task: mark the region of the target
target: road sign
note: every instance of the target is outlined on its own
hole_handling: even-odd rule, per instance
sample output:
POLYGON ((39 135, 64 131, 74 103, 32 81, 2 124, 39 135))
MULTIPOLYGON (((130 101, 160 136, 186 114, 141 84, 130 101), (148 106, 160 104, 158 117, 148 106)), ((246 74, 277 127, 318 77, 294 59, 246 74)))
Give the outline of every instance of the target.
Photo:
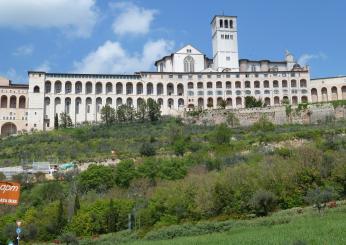
POLYGON ((17 235, 19 235, 21 232, 22 231, 21 228, 18 227, 16 230, 17 235))
POLYGON ((9 245, 13 245, 15 244, 11 241, 7 244, 9 245))

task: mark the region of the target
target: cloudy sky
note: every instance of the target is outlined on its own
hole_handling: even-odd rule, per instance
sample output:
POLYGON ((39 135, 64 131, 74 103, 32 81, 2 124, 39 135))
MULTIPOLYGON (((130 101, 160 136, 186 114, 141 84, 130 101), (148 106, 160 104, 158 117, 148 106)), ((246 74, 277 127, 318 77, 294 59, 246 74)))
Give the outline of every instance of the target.
POLYGON ((346 75, 346 37, 345 18, 346 2, 338 0, 329 0, 327 5, 324 0, 294 0, 288 1, 266 0, 246 0, 242 1, 230 0, 176 0, 172 1, 146 0, 121 1, 112 0, 0 0, 0 76, 5 76, 19 83, 26 83, 27 70, 40 70, 50 72, 109 73, 132 73, 136 71, 153 70, 153 61, 187 44, 191 44, 211 57, 211 41, 210 22, 214 14, 238 15, 239 48, 240 58, 282 60, 286 49, 292 52, 301 64, 310 64, 312 77, 346 75))

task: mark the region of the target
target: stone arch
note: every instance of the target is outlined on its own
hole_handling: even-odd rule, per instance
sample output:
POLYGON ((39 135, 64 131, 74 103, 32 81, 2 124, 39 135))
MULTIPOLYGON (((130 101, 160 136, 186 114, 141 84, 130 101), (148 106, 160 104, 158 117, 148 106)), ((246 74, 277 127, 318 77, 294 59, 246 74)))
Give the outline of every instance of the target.
POLYGON ((311 98, 313 103, 318 102, 318 93, 316 88, 312 88, 311 91, 311 98))
POLYGON ((202 109, 204 108, 204 99, 202 98, 198 98, 198 107, 202 109))
POLYGON ((198 82, 197 85, 198 90, 199 89, 203 89, 203 83, 202 82, 198 82))
POLYGON ((136 94, 140 94, 138 95, 143 94, 143 83, 139 82, 138 82, 136 86, 136 94))
POLYGON ((274 80, 273 83, 273 88, 278 88, 279 86, 279 82, 276 80, 274 80))
POLYGON ((75 114, 79 114, 80 112, 80 108, 82 103, 82 99, 79 97, 78 96, 75 100, 75 114))
POLYGON ((110 82, 109 81, 106 85, 106 94, 109 94, 113 92, 113 84, 110 82))
POLYGON ((152 95, 153 93, 153 84, 149 82, 147 85, 147 95, 152 95))
POLYGON ((216 88, 222 88, 222 82, 221 81, 217 81, 216 84, 216 88))
POLYGON ((60 109, 61 105, 61 99, 58 97, 56 97, 54 101, 54 109, 55 113, 57 113, 61 112, 61 107, 60 109))
POLYGON ((251 88, 251 84, 250 81, 245 81, 245 85, 244 83, 245 87, 246 88, 251 88))
POLYGON ((324 86, 321 90, 322 97, 322 101, 324 102, 328 101, 328 97, 327 88, 325 87, 324 86))
POLYGON ((300 87, 302 88, 306 88, 307 87, 307 83, 306 79, 301 79, 300 82, 300 87))
POLYGON ((72 83, 69 81, 68 80, 65 84, 65 94, 70 94, 72 91, 72 83))
POLYGON ((213 98, 209 97, 207 100, 207 107, 209 108, 213 108, 214 107, 214 103, 213 98))
POLYGON ((137 108, 138 110, 140 106, 145 103, 144 99, 142 98, 138 98, 137 101, 137 108))
POLYGON ((113 98, 109 97, 106 99, 106 105, 111 106, 112 104, 112 99, 113 98))
POLYGON ((50 113, 51 107, 50 103, 51 105, 51 101, 49 97, 45 97, 44 101, 45 111, 45 115, 49 115, 50 113))
POLYGON ((266 97, 264 101, 264 105, 266 106, 270 106, 271 104, 271 99, 268 97, 266 97))
POLYGON ((54 85, 54 93, 57 94, 61 93, 62 91, 62 85, 61 80, 60 82, 59 80, 55 82, 54 85))
POLYGON ((267 80, 266 79, 263 83, 263 87, 265 88, 269 88, 269 81, 267 80))
POLYGON ((183 96, 184 94, 184 88, 183 84, 179 83, 177 86, 177 90, 178 96, 183 96))
POLYGON ((207 88, 211 88, 209 89, 213 88, 213 86, 212 82, 207 82, 207 88))
POLYGON ((91 82, 87 82, 86 85, 86 90, 85 88, 86 94, 91 94, 93 92, 92 83, 91 82))
POLYGON ((1 108, 7 108, 8 106, 8 97, 6 95, 2 95, 1 98, 1 108))
POLYGON ((158 99, 158 103, 162 108, 163 104, 163 99, 161 98, 158 99))
POLYGON ((296 96, 292 96, 292 105, 298 105, 298 97, 296 96))
POLYGON ((66 114, 70 114, 71 110, 71 98, 67 97, 66 99, 65 97, 65 112, 66 114))
POLYGON ((126 102, 127 106, 128 106, 132 107, 133 105, 133 99, 131 98, 127 98, 126 102))
POLYGON ((162 83, 158 83, 157 86, 157 95, 162 95, 163 93, 163 84, 162 83))
POLYGON ((174 100, 171 98, 170 98, 166 101, 169 103, 167 103, 169 108, 173 108, 174 106, 174 100))
POLYGON ((302 96, 301 98, 301 102, 304 103, 308 103, 308 99, 307 96, 302 96))
POLYGON ((288 87, 288 83, 287 80, 282 80, 282 88, 287 88, 288 87))
POLYGON ((184 99, 180 98, 179 100, 178 98, 178 107, 184 107, 184 99))
POLYGON ((129 83, 126 83, 126 94, 133 94, 133 84, 131 82, 127 82, 129 83))
POLYGON ((12 135, 17 134, 17 127, 14 123, 10 122, 6 122, 8 123, 3 124, 1 128, 1 136, 8 136, 12 135))
POLYGON ((192 82, 188 82, 187 86, 188 84, 188 89, 193 89, 194 88, 194 84, 192 82))
POLYGON ((332 98, 331 99, 335 101, 336 100, 338 100, 338 94, 337 87, 333 86, 331 89, 331 94, 332 98))
POLYGON ((342 86, 341 90, 342 92, 342 99, 345 100, 346 100, 346 86, 342 86))
POLYGON ((96 94, 102 94, 103 92, 103 86, 101 82, 97 82, 95 86, 95 90, 96 94))
POLYGON ((51 93, 51 82, 50 81, 46 81, 45 84, 45 93, 51 93))
POLYGON ((240 81, 236 81, 235 84, 235 88, 241 88, 241 82, 240 81))
POLYGON ((260 88, 260 82, 259 81, 255 81, 254 84, 254 88, 260 88))
POLYGON ((240 97, 236 97, 236 106, 237 108, 241 108, 242 106, 242 98, 240 97))
POLYGON ((85 110, 86 114, 87 114, 91 113, 92 105, 92 98, 88 97, 87 99, 86 97, 85 110))
POLYGON ((231 89, 232 87, 232 83, 230 81, 226 81, 226 89, 231 89))
POLYGON ((40 93, 40 87, 39 86, 35 86, 33 90, 34 93, 40 93))
POLYGON ((226 106, 230 108, 233 106, 232 102, 232 98, 227 98, 226 101, 226 106))
POLYGON ((292 81, 291 79, 291 88, 296 88, 297 86, 297 81, 293 79, 292 81))
POLYGON ((75 84, 75 93, 78 94, 82 93, 82 83, 79 81, 78 80, 75 84))
POLYGON ((22 96, 19 97, 19 108, 21 109, 26 108, 26 97, 22 95, 22 96))
POLYGON ((168 83, 167 86, 167 95, 173 95, 174 93, 174 87, 172 83, 168 83))
POLYGON ((117 82, 119 83, 116 83, 116 94, 123 94, 123 84, 121 82, 117 82))
POLYGON ((96 112, 99 113, 101 112, 102 106, 102 99, 103 98, 100 97, 96 98, 96 112))
POLYGON ((117 98, 116 101, 116 107, 118 107, 122 105, 123 104, 122 99, 123 98, 117 98))
POLYGON ((274 104, 275 106, 279 106, 280 104, 280 100, 279 96, 275 96, 274 99, 274 104))
POLYGON ((13 95, 10 97, 10 108, 16 108, 17 106, 17 97, 13 95))

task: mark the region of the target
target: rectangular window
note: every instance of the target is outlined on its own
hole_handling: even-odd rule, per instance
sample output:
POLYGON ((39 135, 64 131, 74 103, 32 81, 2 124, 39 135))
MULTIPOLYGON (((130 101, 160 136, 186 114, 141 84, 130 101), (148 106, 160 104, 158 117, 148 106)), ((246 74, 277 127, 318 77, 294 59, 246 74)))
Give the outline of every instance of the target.
POLYGON ((230 57, 228 55, 226 58, 226 61, 230 61, 230 57))

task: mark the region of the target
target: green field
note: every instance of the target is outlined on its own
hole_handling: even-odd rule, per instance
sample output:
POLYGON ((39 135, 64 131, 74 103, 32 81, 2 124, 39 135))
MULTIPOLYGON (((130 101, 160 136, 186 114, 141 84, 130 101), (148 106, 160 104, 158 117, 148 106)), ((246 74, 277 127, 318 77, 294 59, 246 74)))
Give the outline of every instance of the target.
MULTIPOLYGON (((346 244, 346 206, 330 209, 320 214, 315 210, 308 208, 304 209, 304 214, 298 214, 289 210, 276 213, 272 217, 255 219, 228 231, 221 233, 215 233, 196 236, 175 238, 171 240, 147 241, 140 240, 135 242, 125 243, 131 245, 194 245, 213 244, 217 245, 240 244, 271 244, 275 245, 282 244, 282 245, 289 244, 346 244), (284 224, 273 224, 271 223, 279 223, 282 222, 284 224)), ((105 245, 112 244, 112 237, 106 234, 102 241, 95 241, 95 244, 105 245)))

